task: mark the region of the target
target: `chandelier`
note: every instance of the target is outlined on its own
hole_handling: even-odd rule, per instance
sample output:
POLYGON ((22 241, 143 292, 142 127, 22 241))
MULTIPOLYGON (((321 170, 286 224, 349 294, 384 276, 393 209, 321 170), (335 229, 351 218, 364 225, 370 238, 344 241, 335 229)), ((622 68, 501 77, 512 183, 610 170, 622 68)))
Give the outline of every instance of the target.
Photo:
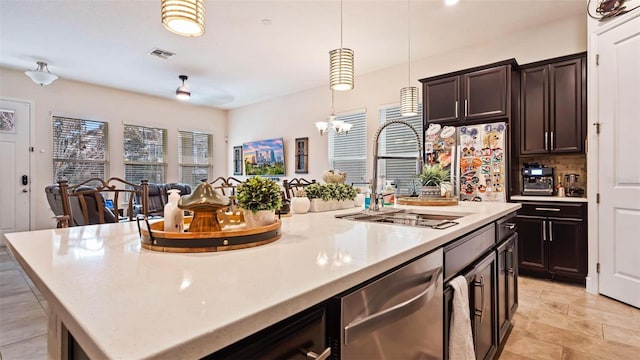
POLYGON ((340 120, 338 120, 334 110, 334 91, 332 91, 332 105, 331 114, 326 121, 319 121, 315 123, 316 127, 320 133, 321 137, 323 135, 331 129, 338 135, 343 134, 348 134, 349 130, 352 128, 353 124, 340 120))

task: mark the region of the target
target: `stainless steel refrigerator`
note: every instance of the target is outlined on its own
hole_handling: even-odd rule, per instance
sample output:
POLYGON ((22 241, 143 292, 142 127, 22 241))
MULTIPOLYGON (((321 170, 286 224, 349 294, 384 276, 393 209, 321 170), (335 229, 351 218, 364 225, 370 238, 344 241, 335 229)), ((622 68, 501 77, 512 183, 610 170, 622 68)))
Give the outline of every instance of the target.
POLYGON ((456 127, 446 126, 442 127, 438 124, 431 124, 425 132, 425 163, 430 164, 438 164, 451 170, 452 195, 459 196, 460 201, 483 201, 506 202, 507 183, 506 148, 508 134, 506 124, 503 122, 456 127))

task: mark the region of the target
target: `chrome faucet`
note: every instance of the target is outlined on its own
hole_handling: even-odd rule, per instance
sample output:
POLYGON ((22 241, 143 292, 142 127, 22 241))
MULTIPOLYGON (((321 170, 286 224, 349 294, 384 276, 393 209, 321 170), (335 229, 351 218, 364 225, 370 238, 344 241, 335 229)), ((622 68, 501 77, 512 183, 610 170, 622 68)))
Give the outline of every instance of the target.
POLYGON ((415 128, 409 123, 403 120, 396 119, 387 121, 378 128, 374 137, 373 158, 373 170, 370 211, 377 211, 381 208, 378 203, 379 199, 376 193, 377 189, 378 160, 383 159, 413 159, 417 160, 417 171, 418 175, 422 171, 423 165, 422 150, 422 146, 419 134, 415 128), (414 157, 392 156, 378 156, 379 142, 379 137, 383 129, 392 124, 404 125, 410 128, 415 134, 418 147, 418 156, 414 157))

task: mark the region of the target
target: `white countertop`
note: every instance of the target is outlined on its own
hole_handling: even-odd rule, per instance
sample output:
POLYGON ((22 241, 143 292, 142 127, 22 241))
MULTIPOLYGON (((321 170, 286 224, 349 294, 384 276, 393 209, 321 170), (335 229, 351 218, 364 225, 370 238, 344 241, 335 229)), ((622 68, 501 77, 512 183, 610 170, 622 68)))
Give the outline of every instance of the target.
POLYGON ((570 202, 587 203, 588 199, 585 197, 569 197, 547 196, 528 196, 516 195, 509 198, 513 201, 533 201, 556 202, 570 202))
POLYGON ((197 358, 218 350, 266 327, 327 299, 379 274, 518 209, 522 205, 514 203, 484 203, 466 202, 454 207, 418 207, 425 212, 471 214, 457 220, 459 225, 443 230, 437 230, 335 219, 333 215, 359 211, 355 209, 319 213, 299 214, 283 219, 281 239, 269 244, 252 248, 214 253, 163 253, 141 249, 136 223, 110 224, 7 234, 8 244, 25 270, 47 299, 49 305, 91 358, 135 359, 148 358, 197 358))

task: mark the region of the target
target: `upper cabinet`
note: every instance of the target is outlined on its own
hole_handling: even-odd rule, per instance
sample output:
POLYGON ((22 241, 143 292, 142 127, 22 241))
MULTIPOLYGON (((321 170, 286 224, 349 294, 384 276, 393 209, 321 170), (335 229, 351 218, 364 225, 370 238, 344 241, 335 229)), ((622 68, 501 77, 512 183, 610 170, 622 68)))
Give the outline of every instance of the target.
POLYGON ((511 103, 511 71, 518 67, 513 60, 497 63, 467 70, 420 80, 423 84, 424 124, 436 123, 452 125, 463 125, 495 120, 508 121, 510 117, 511 103))
POLYGON ((586 53, 578 54, 522 66, 521 75, 521 110, 519 130, 520 155, 528 155, 554 153, 583 153, 586 130, 586 53))

